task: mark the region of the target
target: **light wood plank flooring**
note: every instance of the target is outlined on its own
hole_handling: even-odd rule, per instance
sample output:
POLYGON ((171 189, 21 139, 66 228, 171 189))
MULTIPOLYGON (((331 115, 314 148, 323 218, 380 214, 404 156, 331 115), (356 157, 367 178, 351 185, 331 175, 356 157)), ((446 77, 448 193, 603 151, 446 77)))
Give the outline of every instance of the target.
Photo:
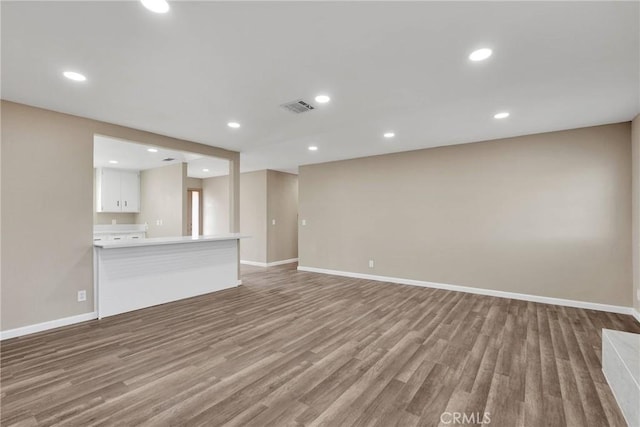
POLYGON ((406 426, 439 424, 442 412, 490 413, 491 426, 624 426, 624 421, 601 371, 601 327, 640 333, 640 324, 628 316, 454 292, 299 272, 291 265, 266 269, 243 267, 243 287, 3 342, 1 350, 1 426, 62 425, 79 426, 194 425, 265 426, 308 425, 406 426))

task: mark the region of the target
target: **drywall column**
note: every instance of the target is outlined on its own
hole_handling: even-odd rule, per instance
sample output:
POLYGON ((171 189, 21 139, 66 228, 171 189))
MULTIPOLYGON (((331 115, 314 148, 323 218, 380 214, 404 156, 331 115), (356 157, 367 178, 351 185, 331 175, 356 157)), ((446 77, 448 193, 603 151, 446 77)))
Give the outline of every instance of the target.
POLYGON ((235 233, 240 232, 240 157, 239 153, 235 153, 229 160, 229 222, 230 232, 235 233))
POLYGON ((187 236, 188 234, 187 218, 188 206, 188 200, 187 189, 188 187, 187 182, 188 164, 183 162, 181 165, 182 166, 181 171, 181 205, 182 211, 181 216, 182 236, 187 236))
MULTIPOLYGON (((240 231, 240 153, 235 153, 229 160, 229 222, 230 232, 235 233, 240 231)), ((238 243, 237 248, 237 258, 238 262, 237 266, 238 272, 238 277, 240 277, 240 246, 238 243)))
POLYGON ((229 215, 231 209, 229 208, 230 200, 228 176, 220 176, 218 177, 206 178, 202 180, 203 202, 203 234, 207 235, 226 234, 231 229, 229 215))
POLYGON ((635 309, 640 314, 640 114, 632 122, 631 138, 632 142, 632 243, 633 286, 632 305, 635 309))

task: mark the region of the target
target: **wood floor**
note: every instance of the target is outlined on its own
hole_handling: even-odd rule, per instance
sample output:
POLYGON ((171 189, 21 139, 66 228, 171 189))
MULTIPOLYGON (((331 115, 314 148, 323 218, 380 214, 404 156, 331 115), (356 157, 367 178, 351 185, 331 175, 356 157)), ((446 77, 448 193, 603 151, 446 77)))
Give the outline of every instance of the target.
POLYGON ((242 287, 4 342, 1 349, 1 425, 138 426, 191 425, 267 426, 312 425, 404 426, 441 424, 442 412, 463 412, 472 417, 488 413, 492 426, 624 426, 624 419, 601 372, 601 327, 640 333, 640 324, 628 316, 439 290, 299 272, 292 265, 265 269, 244 267, 242 287))

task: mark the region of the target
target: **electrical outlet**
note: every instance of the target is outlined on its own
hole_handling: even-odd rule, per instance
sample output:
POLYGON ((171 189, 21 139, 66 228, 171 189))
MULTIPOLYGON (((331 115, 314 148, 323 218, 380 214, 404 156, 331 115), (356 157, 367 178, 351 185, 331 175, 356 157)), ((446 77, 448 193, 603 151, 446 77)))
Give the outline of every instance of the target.
POLYGON ((369 260, 369 268, 374 268, 374 260, 369 260))
POLYGON ((86 301, 86 290, 79 290, 77 294, 77 301, 80 302, 86 301))
POLYGON ((276 225, 276 220, 274 219, 272 219, 272 225, 276 225))
POLYGON ((117 221, 116 219, 112 219, 112 222, 111 220, 112 225, 116 225, 117 221))
POLYGON ((156 221, 156 225, 158 226, 162 226, 163 224, 163 220, 161 219, 157 219, 156 221))
POLYGON ((306 219, 302 219, 302 226, 306 226, 307 224, 307 223, 306 219))

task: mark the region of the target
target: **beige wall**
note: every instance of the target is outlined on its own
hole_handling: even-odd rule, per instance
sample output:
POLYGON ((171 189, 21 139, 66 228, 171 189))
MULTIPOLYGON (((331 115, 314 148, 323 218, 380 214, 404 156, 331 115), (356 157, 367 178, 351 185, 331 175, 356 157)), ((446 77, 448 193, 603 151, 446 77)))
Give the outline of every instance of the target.
POLYGON ((136 224, 136 213, 100 213, 94 212, 94 219, 93 223, 96 225, 108 225, 112 224, 115 219, 116 224, 136 224))
POLYGON ((267 263, 267 170, 258 171, 241 174, 240 181, 240 213, 241 233, 252 237, 240 241, 240 260, 267 263))
MULTIPOLYGON (((240 174, 240 233, 251 237, 240 240, 240 259, 250 261, 267 263, 267 189, 266 170, 240 174)), ((203 180, 203 197, 205 205, 204 221, 205 234, 215 234, 220 231, 220 227, 212 228, 215 218, 221 218, 224 222, 224 213, 228 208, 229 199, 224 191, 229 176, 222 176, 203 180), (206 224, 210 224, 209 229, 206 224)))
POLYGON ((297 224, 298 204, 298 179, 297 175, 271 170, 267 170, 267 262, 272 262, 298 258, 298 228, 297 224))
POLYGON ((172 165, 140 171, 140 211, 136 216, 135 224, 147 224, 147 238, 179 236, 186 235, 186 181, 187 163, 177 163, 172 165))
MULTIPOLYGON (((240 260, 265 263, 297 258, 297 175, 268 170, 263 170, 240 174, 240 232, 251 237, 240 241, 240 260), (276 219, 276 225, 272 224, 272 219, 276 219)), ((228 218, 223 214, 228 210, 229 197, 226 191, 228 176, 203 179, 204 219, 205 234, 216 234, 226 232, 224 228, 228 223, 228 218)))
MULTIPOLYGON (((2 253, 0 327, 5 330, 82 314, 93 312, 93 262, 92 258, 93 198, 93 138, 95 133, 135 141, 144 144, 226 158, 237 168, 239 164, 239 153, 101 122, 10 102, 2 101, 1 106, 2 129, 1 188, 2 253), (77 302, 77 290, 87 290, 87 302, 77 302), (39 173, 25 175, 23 167, 27 164, 39 173), (47 221, 42 221, 43 212, 47 217, 47 221)), ((240 181, 230 180, 230 194, 237 196, 240 181)), ((231 204, 233 223, 239 223, 239 212, 231 204)))
POLYGON ((632 153, 633 173, 632 182, 633 192, 632 196, 633 210, 632 216, 633 236, 632 264, 633 266, 633 293, 632 298, 634 308, 640 312, 640 114, 632 122, 632 153))
MULTIPOLYGON (((203 235, 209 235, 222 234, 229 233, 230 229, 229 214, 229 203, 228 176, 208 178, 202 180, 203 198, 203 235)), ((242 184, 240 188, 242 192, 242 184)))
POLYGON ((300 265, 312 267, 419 280, 583 301, 629 306, 632 286, 631 255, 631 140, 629 123, 618 124, 431 149, 300 167, 299 218, 308 222, 299 229, 300 265), (368 268, 368 259, 375 260, 375 269, 368 268))
POLYGON ((199 178, 197 178, 187 177, 187 188, 190 189, 202 189, 203 184, 203 180, 199 178))

